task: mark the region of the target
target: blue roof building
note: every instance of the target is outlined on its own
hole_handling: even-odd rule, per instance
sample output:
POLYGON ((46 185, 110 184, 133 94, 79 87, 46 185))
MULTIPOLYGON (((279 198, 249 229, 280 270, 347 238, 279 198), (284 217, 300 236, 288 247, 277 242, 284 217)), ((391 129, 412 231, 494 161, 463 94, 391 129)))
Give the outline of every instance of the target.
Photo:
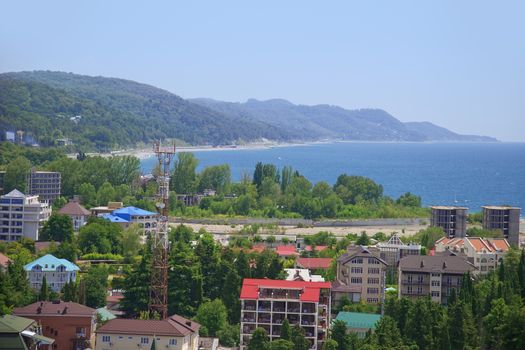
POLYGON ((104 214, 98 215, 101 217, 114 223, 120 224, 124 227, 128 227, 129 225, 134 223, 138 224, 142 231, 142 241, 145 242, 146 236, 150 236, 156 232, 157 228, 158 213, 145 210, 136 207, 130 206, 117 209, 113 211, 109 214, 104 214))
POLYGON ((130 222, 130 221, 115 215, 108 213, 104 214, 102 214, 98 216, 109 221, 111 221, 110 222, 122 224, 129 224, 130 222))
POLYGON ((75 281, 77 272, 81 269, 76 265, 66 259, 60 259, 48 253, 47 255, 43 256, 24 266, 31 287, 35 290, 40 290, 45 275, 46 278, 46 282, 51 289, 56 292, 60 292, 65 284, 71 281, 75 281))
POLYGON ((154 216, 155 218, 158 214, 158 213, 145 210, 136 207, 130 206, 114 210, 111 214, 115 216, 117 216, 130 222, 134 220, 135 219, 144 219, 145 217, 149 217, 154 216))
POLYGON ((356 332, 359 338, 364 338, 369 330, 373 331, 376 327, 377 322, 381 319, 381 315, 377 314, 364 313, 354 312, 348 312, 340 311, 335 320, 339 320, 345 322, 349 332, 356 332))

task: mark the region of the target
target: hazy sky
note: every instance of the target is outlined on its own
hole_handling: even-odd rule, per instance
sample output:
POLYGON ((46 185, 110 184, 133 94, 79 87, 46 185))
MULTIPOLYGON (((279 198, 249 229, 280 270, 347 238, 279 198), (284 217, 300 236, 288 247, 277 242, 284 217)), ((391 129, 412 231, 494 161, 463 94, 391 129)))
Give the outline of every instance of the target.
POLYGON ((349 108, 375 107, 384 109, 403 121, 428 120, 458 132, 491 135, 507 141, 525 141, 525 1, 413 1, 362 1, 358 4, 347 1, 236 1, 103 1, 18 1, 2 2, 0 26, 0 71, 51 70, 126 78, 155 85, 185 97, 208 97, 230 101, 243 101, 249 98, 266 99, 279 97, 301 104, 334 104, 349 108))

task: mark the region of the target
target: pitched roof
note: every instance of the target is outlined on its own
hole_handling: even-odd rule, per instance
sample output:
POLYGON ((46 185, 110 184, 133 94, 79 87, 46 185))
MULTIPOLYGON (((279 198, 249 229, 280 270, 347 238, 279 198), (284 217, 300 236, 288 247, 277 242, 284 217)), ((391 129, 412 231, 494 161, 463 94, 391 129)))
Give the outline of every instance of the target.
POLYGON ((46 254, 30 263, 25 265, 24 268, 27 271, 31 270, 34 266, 38 265, 42 267, 42 271, 56 271, 57 266, 63 265, 66 269, 66 271, 76 271, 80 270, 78 266, 71 262, 66 259, 59 259, 54 256, 50 254, 46 254))
POLYGON ((37 315, 48 316, 58 316, 63 317, 67 316, 76 317, 80 316, 83 317, 92 317, 96 310, 94 309, 78 303, 58 301, 59 302, 49 301, 41 301, 22 307, 16 308, 13 310, 13 314, 25 316, 33 316, 37 315))
POLYGON ((241 291, 240 299, 259 299, 259 289, 262 288, 287 289, 301 290, 299 299, 302 301, 315 302, 319 302, 320 292, 321 289, 330 289, 331 286, 330 282, 316 282, 294 281, 263 279, 244 279, 241 291))
POLYGON ((16 189, 13 189, 12 191, 4 195, 3 196, 3 197, 18 198, 25 198, 26 196, 25 194, 16 189))
POLYGON ((91 212, 85 208, 79 203, 76 201, 72 200, 62 207, 58 212, 60 214, 73 216, 87 216, 91 215, 91 212))
MULTIPOLYGON (((328 248, 328 246, 324 245, 317 245, 313 247, 315 247, 315 251, 322 251, 328 248)), ((305 247, 305 251, 309 251, 309 252, 313 250, 313 249, 312 245, 308 245, 305 247)))
POLYGON ((152 335, 167 336, 182 337, 198 331, 201 326, 195 322, 178 315, 174 315, 162 320, 149 320, 127 319, 114 319, 109 321, 98 329, 96 333, 132 334, 137 335, 152 335))
POLYGON ((343 292, 347 293, 351 292, 356 293, 361 293, 362 291, 362 285, 348 285, 343 282, 339 280, 335 281, 331 283, 332 292, 343 292))
POLYGON ((98 216, 102 218, 108 220, 113 223, 127 223, 131 222, 121 217, 108 213, 105 214, 100 215, 98 216))
POLYGON ((296 247, 293 245, 281 245, 276 247, 276 253, 280 256, 286 256, 299 255, 296 251, 296 247))
POLYGON ((0 253, 0 266, 7 267, 8 265, 11 261, 7 256, 2 253, 0 253))
POLYGON ((380 320, 381 316, 380 314, 375 314, 352 312, 345 312, 343 311, 338 313, 336 320, 341 320, 345 322, 348 328, 356 328, 375 329, 377 322, 380 320))
POLYGON ((332 260, 331 258, 298 258, 297 261, 297 265, 300 267, 308 269, 327 269, 330 267, 332 260))
POLYGON ((129 207, 125 207, 117 209, 112 212, 113 215, 123 214, 134 215, 140 215, 144 216, 149 215, 157 215, 158 213, 145 210, 132 206, 127 206, 129 207))
POLYGON ((32 325, 35 321, 31 319, 26 318, 13 315, 5 315, 0 317, 0 333, 19 333, 27 328, 32 325))
POLYGON ((470 271, 476 270, 475 266, 463 258, 455 255, 444 255, 426 256, 410 255, 400 259, 399 268, 402 271, 433 272, 457 274, 463 274, 470 271))
POLYGON ((385 265, 388 265, 384 260, 380 258, 380 254, 379 249, 374 247, 358 246, 352 246, 348 247, 348 251, 337 259, 338 263, 344 264, 351 260, 352 258, 357 257, 373 257, 377 259, 385 265))

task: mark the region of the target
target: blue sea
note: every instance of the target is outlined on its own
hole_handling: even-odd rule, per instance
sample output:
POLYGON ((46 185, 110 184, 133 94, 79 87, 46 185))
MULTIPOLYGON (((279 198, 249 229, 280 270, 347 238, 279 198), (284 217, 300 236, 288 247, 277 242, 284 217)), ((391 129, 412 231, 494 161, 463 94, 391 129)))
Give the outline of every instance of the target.
MULTIPOLYGON (((383 185, 385 194, 395 198, 406 192, 411 192, 422 197, 424 205, 461 205, 469 207, 471 212, 479 211, 481 206, 488 204, 498 205, 502 204, 525 207, 525 143, 330 143, 280 147, 265 149, 249 149, 202 151, 193 152, 199 160, 199 169, 212 165, 229 163, 234 181, 239 180, 244 172, 252 175, 256 162, 271 163, 281 168, 289 164, 313 182, 326 181, 333 185, 339 174, 359 175, 368 177, 383 185)), ((156 163, 156 158, 142 159, 142 170, 149 173, 156 163)))

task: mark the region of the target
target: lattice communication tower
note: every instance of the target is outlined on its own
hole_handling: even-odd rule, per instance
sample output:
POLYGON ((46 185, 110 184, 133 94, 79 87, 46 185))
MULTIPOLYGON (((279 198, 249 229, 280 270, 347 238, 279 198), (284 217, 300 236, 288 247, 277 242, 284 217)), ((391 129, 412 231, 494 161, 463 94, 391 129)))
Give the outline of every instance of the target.
POLYGON ((169 247, 168 236, 168 232, 169 224, 168 220, 169 206, 169 191, 170 165, 176 151, 175 144, 168 147, 162 147, 160 141, 154 143, 153 149, 159 161, 159 173, 157 177, 158 190, 156 196, 156 204, 159 214, 157 228, 152 237, 152 250, 151 281, 149 307, 150 316, 157 312, 163 320, 167 318, 168 290, 168 251, 169 247))

